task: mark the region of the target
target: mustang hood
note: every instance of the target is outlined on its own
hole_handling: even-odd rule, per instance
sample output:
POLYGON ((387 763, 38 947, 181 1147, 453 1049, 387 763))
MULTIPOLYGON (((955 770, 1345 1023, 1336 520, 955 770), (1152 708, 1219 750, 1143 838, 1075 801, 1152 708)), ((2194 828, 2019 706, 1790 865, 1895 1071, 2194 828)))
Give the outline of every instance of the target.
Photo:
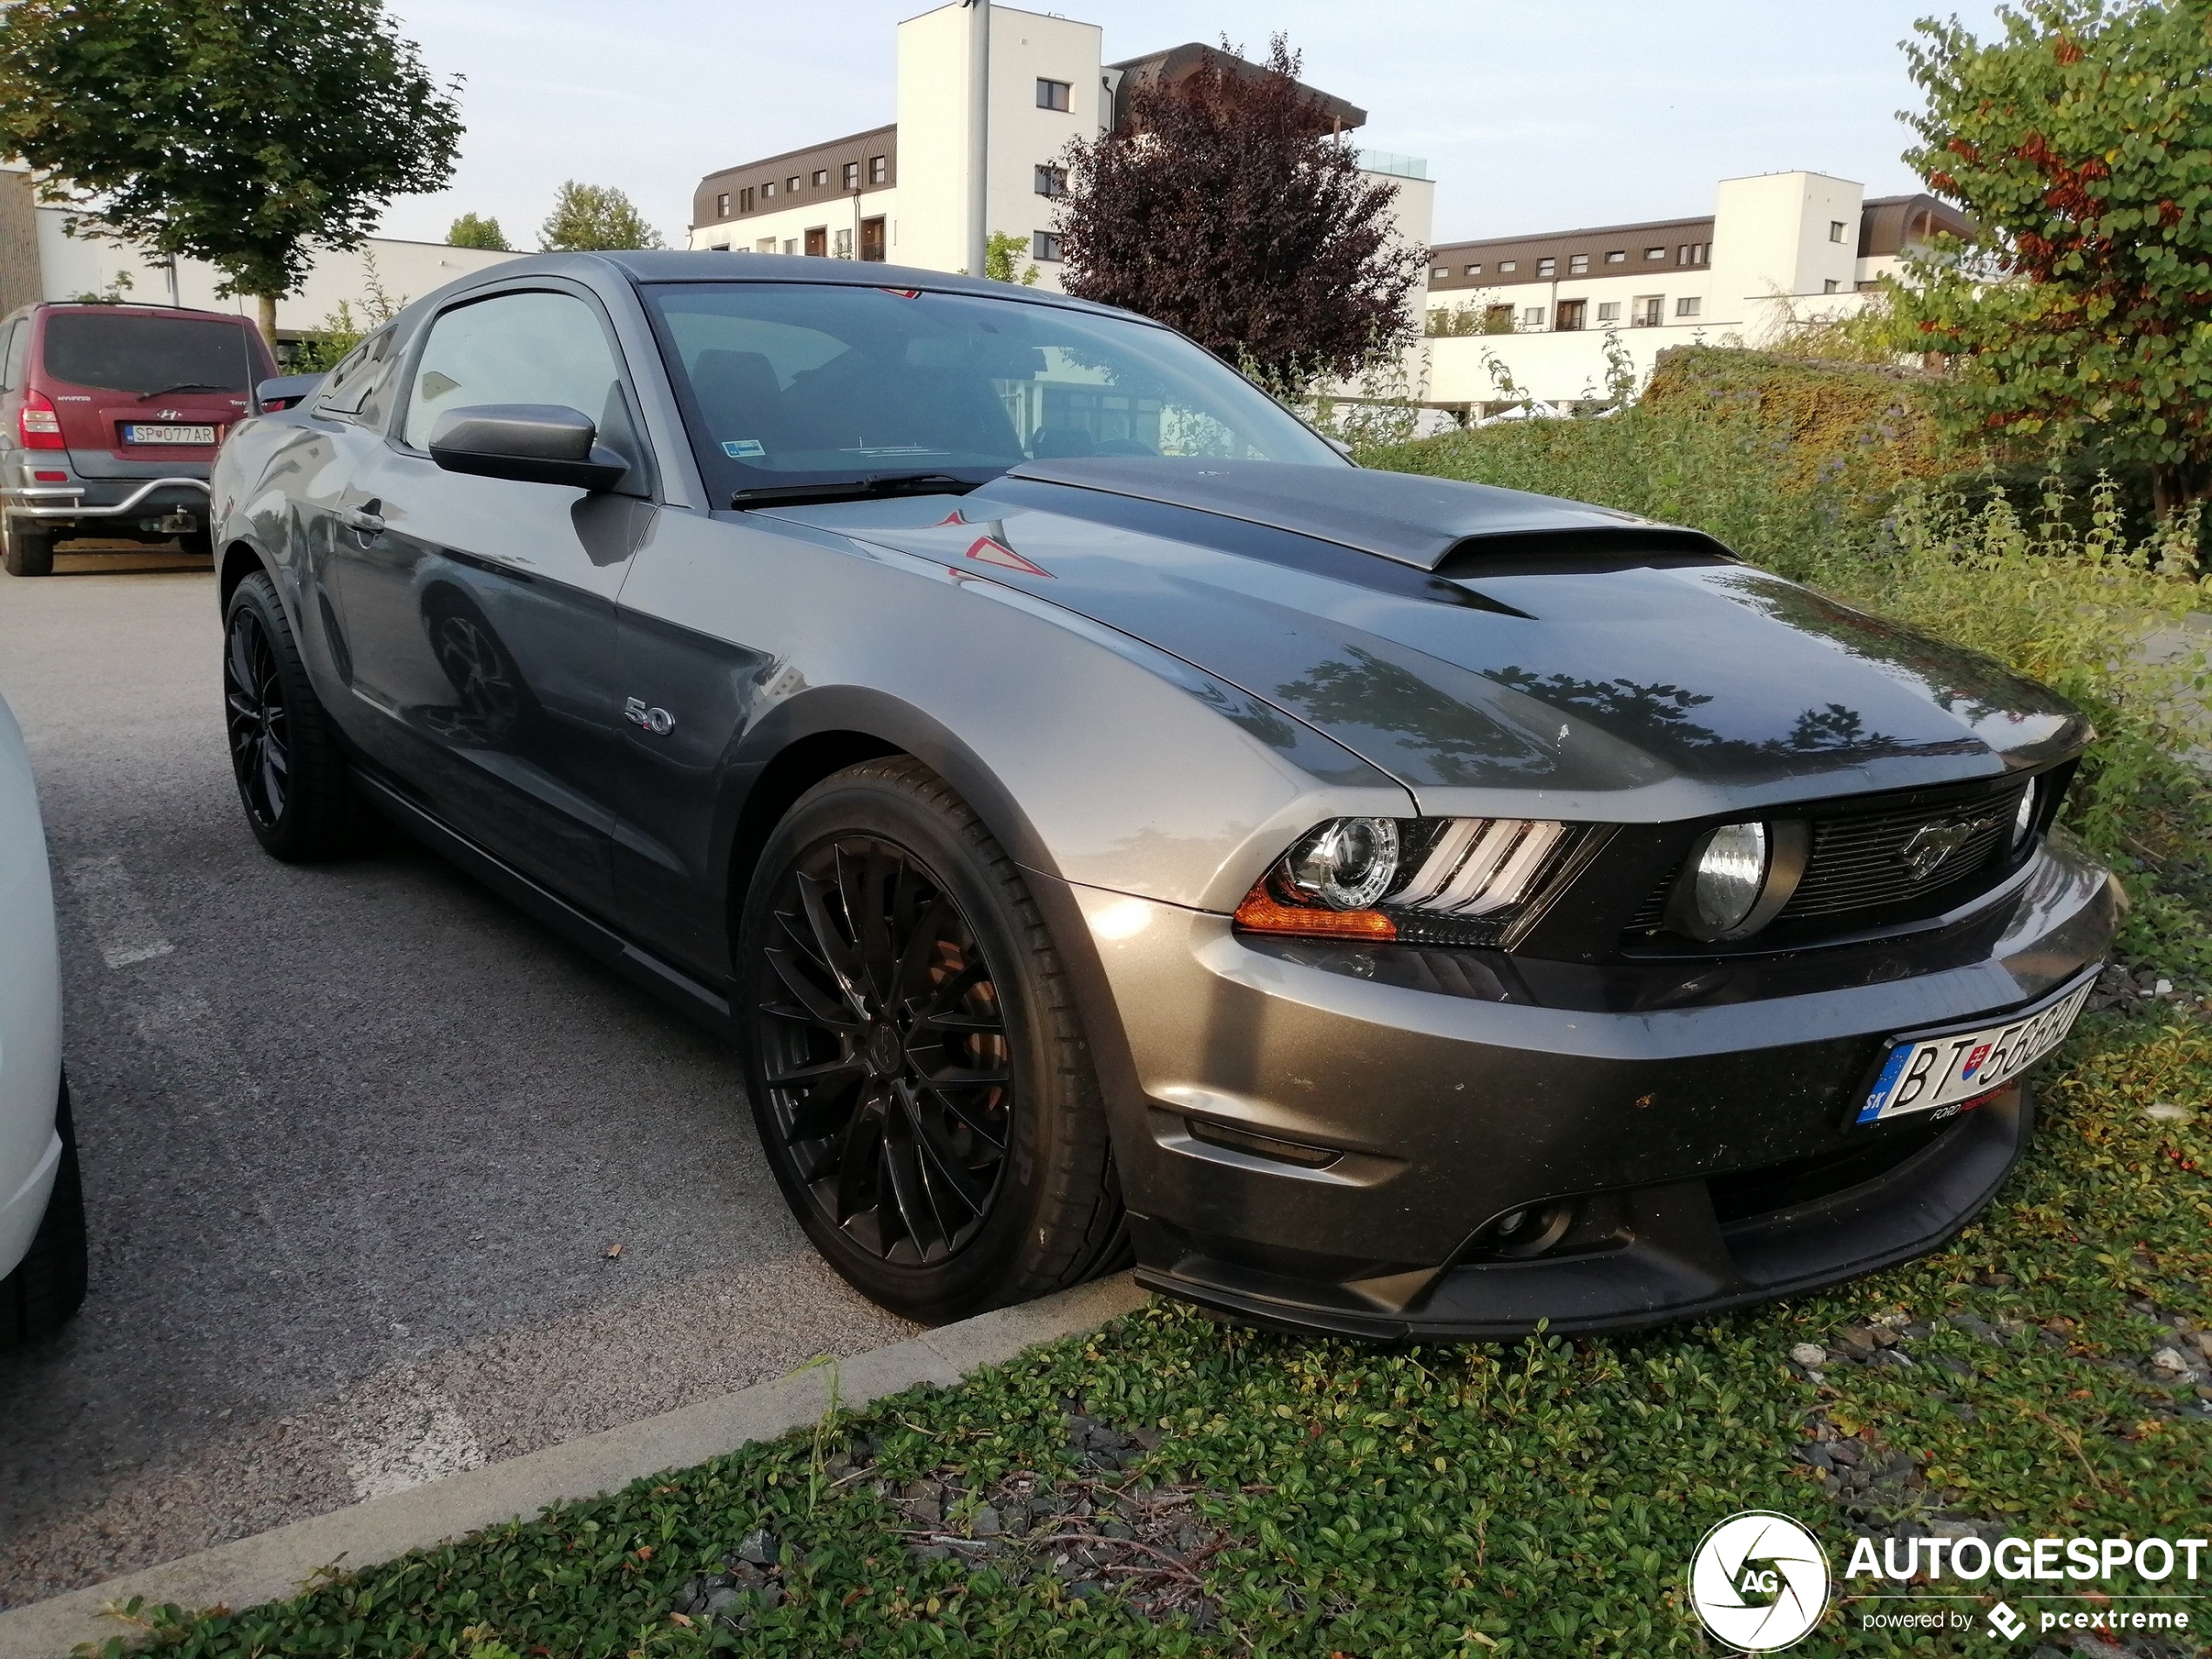
POLYGON ((1578 503, 1407 475, 1272 463, 1123 459, 1030 463, 968 496, 777 509, 786 516, 1019 588, 1189 660, 1327 734, 1407 785, 1433 811, 1440 791, 1535 792, 1558 814, 1649 821, 1783 799, 1964 780, 2062 757, 2087 740, 2087 725, 2068 704, 1986 658, 1855 610, 1735 560, 1708 537, 1578 503))

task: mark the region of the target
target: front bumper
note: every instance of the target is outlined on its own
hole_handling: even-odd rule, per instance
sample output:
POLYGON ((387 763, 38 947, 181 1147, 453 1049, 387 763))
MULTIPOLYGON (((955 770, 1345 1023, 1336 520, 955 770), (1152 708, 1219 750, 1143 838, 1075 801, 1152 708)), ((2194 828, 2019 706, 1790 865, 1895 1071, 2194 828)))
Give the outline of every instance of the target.
POLYGON ((1381 1338, 1487 1339, 1532 1331, 1628 1329, 1813 1288, 1925 1253, 1965 1224, 1992 1197, 2031 1133, 2032 1109, 2020 1089, 1952 1120, 1854 1127, 1854 1107, 1891 1035, 2031 1004, 2102 958, 2118 919, 2117 893, 2106 873, 2054 838, 2000 898, 1938 934, 1700 972, 1658 971, 1662 993, 1640 995, 1619 969, 1520 971, 1512 960, 1480 954, 1246 941, 1224 918, 1077 888, 1141 1099, 1116 1102, 1116 1143, 1143 1284, 1263 1323, 1381 1338), (1517 1211, 1547 1217, 1548 1244, 1531 1255, 1498 1243, 1497 1223, 1517 1211))

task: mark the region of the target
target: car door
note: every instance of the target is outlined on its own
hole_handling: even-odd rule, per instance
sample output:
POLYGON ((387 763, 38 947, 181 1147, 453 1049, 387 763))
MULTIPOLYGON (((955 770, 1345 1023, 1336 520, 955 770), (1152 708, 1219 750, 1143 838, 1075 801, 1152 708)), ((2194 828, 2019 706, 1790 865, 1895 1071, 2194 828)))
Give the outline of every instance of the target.
POLYGON ((363 746, 452 828, 586 909, 611 914, 613 788, 623 705, 615 685, 615 603, 651 509, 652 465, 631 412, 635 407, 615 336, 597 300, 581 287, 543 280, 530 287, 460 299, 431 319, 409 358, 393 430, 348 480, 352 531, 334 561, 352 654, 353 693, 374 711, 363 746), (619 485, 607 492, 446 472, 428 456, 428 440, 447 411, 492 404, 556 405, 582 412, 631 467, 619 485))

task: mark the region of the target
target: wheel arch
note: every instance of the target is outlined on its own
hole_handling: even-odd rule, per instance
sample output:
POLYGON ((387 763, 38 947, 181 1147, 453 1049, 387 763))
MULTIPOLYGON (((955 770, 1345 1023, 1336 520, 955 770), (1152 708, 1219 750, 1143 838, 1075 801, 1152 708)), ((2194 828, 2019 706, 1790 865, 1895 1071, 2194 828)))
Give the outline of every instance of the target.
MULTIPOLYGON (((231 597, 239 583, 256 570, 266 573, 276 583, 276 572, 273 564, 248 540, 237 537, 222 547, 217 565, 219 611, 227 608, 231 597)), ((280 597, 282 593, 282 583, 277 583, 280 597)))

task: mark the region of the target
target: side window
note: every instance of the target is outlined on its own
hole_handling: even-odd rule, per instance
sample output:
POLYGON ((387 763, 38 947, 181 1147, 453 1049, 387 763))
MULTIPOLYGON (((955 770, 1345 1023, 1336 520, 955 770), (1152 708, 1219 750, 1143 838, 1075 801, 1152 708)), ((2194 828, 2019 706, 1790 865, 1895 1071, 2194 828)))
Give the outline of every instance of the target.
POLYGON ((0 390, 12 390, 23 386, 30 323, 28 319, 19 319, 8 326, 0 342, 0 390))
POLYGON ((610 442, 626 435, 629 423, 617 363, 594 308, 573 295, 549 291, 501 294, 451 310, 436 319, 414 371, 404 417, 403 442, 424 449, 439 418, 451 409, 496 404, 556 405, 572 408, 591 419, 610 442))
POLYGON ((387 328, 368 338, 327 375, 316 410, 323 415, 372 426, 380 423, 389 400, 379 395, 389 378, 392 367, 393 332, 387 328))

